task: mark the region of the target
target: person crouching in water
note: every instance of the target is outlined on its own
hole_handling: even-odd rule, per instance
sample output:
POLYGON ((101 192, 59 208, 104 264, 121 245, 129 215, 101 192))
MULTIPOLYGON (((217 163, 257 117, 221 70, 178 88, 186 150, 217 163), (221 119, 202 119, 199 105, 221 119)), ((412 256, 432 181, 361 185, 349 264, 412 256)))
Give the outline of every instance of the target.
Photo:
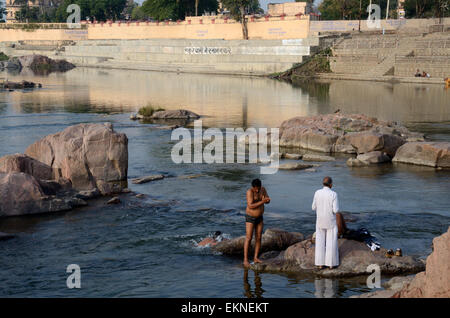
POLYGON ((261 241, 264 222, 263 223, 264 205, 270 203, 270 199, 265 188, 262 185, 261 180, 256 179, 252 181, 252 188, 249 189, 246 194, 247 203, 246 214, 246 237, 244 245, 244 259, 243 264, 246 268, 250 266, 248 259, 248 252, 253 236, 253 232, 255 232, 255 240, 254 263, 261 263, 258 257, 261 246, 261 241))
POLYGON ((338 236, 338 228, 336 220, 336 214, 339 210, 338 199, 337 193, 331 190, 332 186, 332 181, 331 177, 325 177, 323 180, 323 188, 315 192, 315 193, 312 205, 312 210, 316 211, 317 216, 316 225, 315 254, 315 265, 322 269, 327 266, 331 269, 339 265, 338 236))

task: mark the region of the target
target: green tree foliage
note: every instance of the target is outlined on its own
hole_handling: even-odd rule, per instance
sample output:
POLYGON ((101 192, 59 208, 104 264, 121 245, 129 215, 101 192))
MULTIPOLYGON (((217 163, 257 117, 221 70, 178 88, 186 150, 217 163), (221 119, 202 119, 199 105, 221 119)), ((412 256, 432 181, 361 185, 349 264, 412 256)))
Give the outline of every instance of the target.
POLYGON ((56 12, 56 17, 55 19, 59 22, 65 22, 70 14, 67 11, 67 7, 71 4, 76 4, 80 6, 81 10, 81 19, 83 20, 90 16, 91 21, 95 19, 98 21, 115 20, 123 18, 123 13, 126 6, 127 0, 63 0, 62 4, 58 8, 56 12))
POLYGON ((204 12, 217 12, 218 4, 217 0, 147 0, 142 4, 142 9, 145 14, 159 21, 168 20, 179 20, 177 19, 183 20, 187 16, 191 16, 195 15, 196 11, 200 14, 204 12))
POLYGON ((243 38, 247 40, 248 38, 248 33, 247 20, 246 15, 251 14, 256 14, 263 13, 263 11, 260 7, 259 0, 223 0, 222 2, 224 7, 226 7, 230 12, 233 18, 241 23, 242 27, 243 34, 243 38))
POLYGON ((404 7, 407 18, 418 18, 441 17, 445 17, 450 15, 450 5, 449 0, 406 0, 404 3, 404 7))
MULTIPOLYGON (((360 0, 323 0, 318 8, 321 14, 322 20, 358 20, 360 15, 360 0)), ((372 3, 380 6, 381 10, 380 15, 383 20, 386 16, 386 12, 387 0, 373 0, 372 3)), ((367 19, 368 15, 367 8, 371 2, 368 0, 361 0, 361 19, 367 19)), ((390 0, 389 5, 389 18, 397 17, 396 16, 397 1, 390 0)))
POLYGON ((134 7, 131 13, 131 20, 135 20, 133 21, 140 20, 147 20, 149 17, 144 11, 142 7, 140 6, 134 7))

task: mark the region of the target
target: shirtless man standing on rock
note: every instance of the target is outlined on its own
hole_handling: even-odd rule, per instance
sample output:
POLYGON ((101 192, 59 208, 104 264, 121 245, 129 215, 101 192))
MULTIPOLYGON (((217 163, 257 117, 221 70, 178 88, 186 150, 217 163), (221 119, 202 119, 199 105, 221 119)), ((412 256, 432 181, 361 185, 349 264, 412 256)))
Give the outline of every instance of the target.
POLYGON ((255 240, 254 263, 261 263, 258 257, 259 252, 261 248, 261 241, 264 222, 263 223, 264 205, 270 203, 270 198, 267 193, 266 189, 262 185, 261 180, 256 179, 252 181, 252 188, 249 189, 246 194, 247 203, 246 214, 246 239, 244 245, 244 260, 243 264, 246 268, 250 266, 248 259, 248 252, 253 236, 253 232, 255 232, 255 240))

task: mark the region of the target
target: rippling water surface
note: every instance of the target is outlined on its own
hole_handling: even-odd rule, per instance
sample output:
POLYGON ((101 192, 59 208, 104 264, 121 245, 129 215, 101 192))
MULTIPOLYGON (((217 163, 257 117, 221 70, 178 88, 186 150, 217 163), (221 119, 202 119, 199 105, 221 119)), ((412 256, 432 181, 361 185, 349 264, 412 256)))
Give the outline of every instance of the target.
POLYGON ((259 78, 232 77, 111 70, 96 70, 79 68, 67 73, 40 77, 31 74, 7 75, 10 80, 25 79, 43 83, 44 89, 32 91, 0 92, 0 156, 24 151, 27 146, 40 138, 81 122, 112 122, 116 130, 127 134, 129 141, 129 178, 161 173, 171 176, 159 182, 130 186, 133 191, 146 194, 145 200, 123 195, 121 205, 105 206, 106 197, 89 202, 89 206, 66 213, 0 220, 0 231, 17 234, 15 239, 0 243, 0 297, 46 297, 51 296, 102 297, 345 297, 367 291, 364 278, 332 280, 315 280, 311 277, 245 272, 241 266, 241 259, 216 255, 206 248, 197 248, 196 242, 218 230, 234 237, 244 234, 245 192, 253 178, 260 177, 272 198, 272 203, 266 208, 265 227, 274 227, 311 234, 314 229, 315 216, 310 207, 313 195, 324 175, 333 175, 342 210, 352 215, 351 227, 367 226, 386 248, 401 247, 405 253, 424 257, 430 253, 432 239, 446 230, 450 223, 450 172, 421 167, 389 164, 352 170, 345 165, 346 156, 338 156, 336 162, 322 163, 316 172, 279 171, 276 175, 260 175, 258 164, 175 165, 169 157, 173 144, 170 131, 156 129, 155 125, 129 121, 129 114, 142 106, 150 104, 168 109, 186 108, 206 116, 203 121, 207 127, 276 127, 284 120, 294 116, 335 112, 338 108, 345 113, 361 112, 382 119, 399 121, 435 140, 450 140, 450 91, 435 85, 424 86, 346 81, 295 85, 259 78), (74 263, 80 265, 82 272, 82 288, 77 290, 66 289, 66 266, 74 263), (182 178, 188 175, 198 175, 196 179, 182 178))

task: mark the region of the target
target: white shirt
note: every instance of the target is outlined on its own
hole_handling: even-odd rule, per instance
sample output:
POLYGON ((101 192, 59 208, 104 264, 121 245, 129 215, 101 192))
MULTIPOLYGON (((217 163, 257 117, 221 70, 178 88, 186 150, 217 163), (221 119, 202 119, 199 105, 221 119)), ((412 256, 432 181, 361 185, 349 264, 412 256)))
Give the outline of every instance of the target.
POLYGON ((323 189, 317 190, 315 193, 312 205, 312 209, 316 211, 317 217, 316 226, 319 228, 330 229, 336 226, 336 214, 339 210, 338 199, 337 193, 333 191, 327 187, 323 187, 323 189))

